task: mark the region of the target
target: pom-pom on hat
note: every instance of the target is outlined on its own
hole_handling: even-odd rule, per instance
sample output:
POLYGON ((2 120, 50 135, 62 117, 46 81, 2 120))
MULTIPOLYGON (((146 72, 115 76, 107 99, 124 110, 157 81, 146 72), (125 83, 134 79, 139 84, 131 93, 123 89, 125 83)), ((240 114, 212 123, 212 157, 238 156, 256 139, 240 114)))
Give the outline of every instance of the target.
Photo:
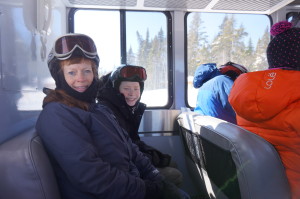
POLYGON ((276 36, 281 33, 284 32, 292 27, 292 23, 291 23, 287 21, 282 21, 280 22, 279 22, 273 25, 271 28, 270 32, 272 36, 276 36))
POLYGON ((270 41, 267 50, 267 56, 269 68, 282 68, 293 69, 300 70, 300 28, 292 27, 292 23, 286 21, 282 21, 275 24, 271 27, 270 34, 275 37, 270 41))

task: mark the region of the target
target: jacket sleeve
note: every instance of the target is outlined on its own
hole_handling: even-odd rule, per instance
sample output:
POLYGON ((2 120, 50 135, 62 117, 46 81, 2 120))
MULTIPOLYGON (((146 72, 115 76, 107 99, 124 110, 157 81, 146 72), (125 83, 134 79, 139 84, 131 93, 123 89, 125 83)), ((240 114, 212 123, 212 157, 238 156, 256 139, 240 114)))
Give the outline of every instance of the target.
POLYGON ((87 125, 88 117, 83 114, 78 115, 68 109, 61 104, 57 103, 49 103, 41 113, 37 122, 36 128, 50 156, 54 159, 56 163, 61 169, 73 186, 85 193, 89 193, 95 196, 95 198, 103 198, 126 199, 132 198, 143 199, 145 194, 145 184, 142 179, 133 176, 126 172, 117 169, 117 168, 110 166, 109 162, 105 162, 99 157, 91 139, 87 125))
POLYGON ((151 162, 151 160, 142 152, 140 150, 138 146, 132 142, 131 141, 131 139, 128 140, 131 142, 132 146, 132 151, 135 162, 135 164, 140 172, 143 179, 153 181, 159 181, 163 179, 163 178, 159 172, 154 166, 151 162))

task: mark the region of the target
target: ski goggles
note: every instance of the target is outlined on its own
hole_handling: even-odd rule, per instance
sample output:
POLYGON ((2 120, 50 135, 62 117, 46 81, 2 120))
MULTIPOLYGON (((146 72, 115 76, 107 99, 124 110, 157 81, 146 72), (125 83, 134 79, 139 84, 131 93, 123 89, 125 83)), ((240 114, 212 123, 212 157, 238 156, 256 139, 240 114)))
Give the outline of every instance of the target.
POLYGON ((127 65, 123 67, 122 67, 119 72, 119 76, 122 78, 126 79, 130 79, 136 77, 138 77, 141 81, 145 81, 147 78, 147 76, 145 68, 138 66, 127 65))
POLYGON ((237 69, 237 72, 240 73, 247 73, 248 71, 245 67, 239 64, 238 64, 231 62, 227 62, 227 63, 221 66, 220 69, 222 72, 226 72, 228 70, 233 70, 237 69))
POLYGON ((61 37, 57 39, 54 45, 53 50, 53 55, 57 58, 61 60, 63 60, 67 59, 71 57, 73 53, 77 48, 81 50, 84 55, 88 58, 93 59, 97 57, 97 50, 93 40, 88 36, 83 34, 69 34, 61 37))

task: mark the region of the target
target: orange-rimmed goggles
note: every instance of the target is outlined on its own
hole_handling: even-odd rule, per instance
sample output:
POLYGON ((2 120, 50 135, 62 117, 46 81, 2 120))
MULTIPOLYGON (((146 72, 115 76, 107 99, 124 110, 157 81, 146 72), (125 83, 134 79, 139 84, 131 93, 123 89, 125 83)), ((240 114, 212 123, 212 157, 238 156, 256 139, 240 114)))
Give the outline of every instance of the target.
POLYGON ((141 81, 145 81, 147 78, 147 76, 145 68, 138 66, 127 65, 125 66, 120 69, 119 76, 122 78, 126 79, 130 79, 136 77, 138 77, 141 81))

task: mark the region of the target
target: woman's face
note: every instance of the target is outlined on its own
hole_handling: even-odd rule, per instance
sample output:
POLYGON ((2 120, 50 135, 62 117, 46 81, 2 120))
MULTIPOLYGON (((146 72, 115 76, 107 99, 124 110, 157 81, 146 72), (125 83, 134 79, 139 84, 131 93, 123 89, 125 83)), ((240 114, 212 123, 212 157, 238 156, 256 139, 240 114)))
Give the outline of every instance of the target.
POLYGON ((79 63, 78 63, 66 65, 63 66, 63 71, 65 79, 68 85, 75 90, 79 92, 83 92, 92 84, 94 77, 91 62, 86 60, 83 60, 79 63))
POLYGON ((130 106, 134 106, 137 101, 139 100, 140 96, 140 86, 139 82, 122 81, 119 87, 119 92, 123 94, 125 97, 126 103, 130 106))

